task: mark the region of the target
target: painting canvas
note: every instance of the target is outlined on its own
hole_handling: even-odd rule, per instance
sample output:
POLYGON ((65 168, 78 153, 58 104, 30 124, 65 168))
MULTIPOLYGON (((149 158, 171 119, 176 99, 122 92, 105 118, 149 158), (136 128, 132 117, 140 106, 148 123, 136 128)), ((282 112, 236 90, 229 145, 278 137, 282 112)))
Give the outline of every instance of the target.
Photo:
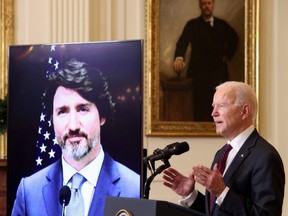
POLYGON ((163 0, 160 3, 160 38, 159 55, 160 90, 163 96, 159 98, 163 115, 159 115, 161 120, 172 121, 212 122, 213 118, 211 117, 212 109, 211 105, 215 88, 219 84, 225 81, 230 80, 244 81, 244 0, 240 1, 227 1, 215 2, 213 11, 214 17, 213 24, 209 22, 205 22, 201 15, 199 1, 183 0, 179 1, 163 0), (178 58, 184 59, 185 65, 181 72, 172 67, 178 58), (177 113, 178 109, 181 113, 177 113))
MULTIPOLYGON (((205 86, 207 82, 213 80, 211 76, 203 77, 202 75, 200 81, 196 81, 195 77, 187 77, 189 62, 185 62, 185 69, 180 73, 175 73, 172 66, 175 55, 176 45, 187 22, 192 19, 197 19, 200 15, 199 0, 146 0, 146 27, 145 56, 147 64, 145 66, 147 85, 147 97, 152 99, 144 104, 147 106, 146 124, 146 134, 149 136, 218 136, 215 132, 215 126, 211 117, 211 112, 205 112, 205 118, 198 116, 202 109, 198 113, 195 108, 198 103, 194 101, 196 96, 203 100, 203 98, 207 98, 205 105, 196 107, 207 107, 211 109, 213 95, 201 98, 201 93, 200 88, 195 89, 193 86, 205 86), (208 97, 211 102, 209 104, 208 97)), ((258 96, 258 76, 259 28, 259 0, 240 0, 234 1, 225 0, 221 1, 215 1, 214 16, 225 21, 234 29, 238 36, 238 43, 234 54, 228 63, 228 80, 232 80, 243 81, 252 86, 258 96)), ((193 49, 193 45, 188 47, 185 54, 185 58, 189 59, 193 49)), ((224 81, 214 84, 214 80, 212 85, 208 84, 213 87, 224 81)), ((258 126, 258 116, 256 123, 258 126)))

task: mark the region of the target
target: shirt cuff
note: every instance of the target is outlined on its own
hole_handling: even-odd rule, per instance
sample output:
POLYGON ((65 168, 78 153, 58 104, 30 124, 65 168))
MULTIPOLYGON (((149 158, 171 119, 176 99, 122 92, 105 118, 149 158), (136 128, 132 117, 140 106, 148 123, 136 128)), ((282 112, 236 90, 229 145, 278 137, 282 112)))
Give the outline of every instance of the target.
POLYGON ((184 207, 188 207, 189 208, 194 202, 195 201, 198 194, 198 190, 194 190, 193 192, 186 197, 180 197, 179 201, 178 201, 180 205, 184 207))
POLYGON ((221 206, 229 190, 229 189, 227 186, 224 190, 216 200, 217 201, 215 201, 217 205, 221 206))
POLYGON ((174 59, 176 60, 180 60, 184 61, 184 58, 180 56, 179 56, 174 59))

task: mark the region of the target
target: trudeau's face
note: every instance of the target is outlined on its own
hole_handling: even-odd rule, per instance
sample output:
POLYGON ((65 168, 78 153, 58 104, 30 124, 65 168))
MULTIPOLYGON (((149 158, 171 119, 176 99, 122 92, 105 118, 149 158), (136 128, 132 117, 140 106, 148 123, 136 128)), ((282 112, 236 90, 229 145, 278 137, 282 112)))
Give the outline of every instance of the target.
POLYGON ((62 149, 64 156, 67 156, 76 160, 79 160, 89 153, 100 141, 100 127, 104 124, 104 120, 100 118, 98 110, 95 104, 85 99, 75 91, 61 86, 58 87, 54 96, 53 105, 53 121, 55 134, 58 142, 62 149))
POLYGON ((200 2, 199 2, 202 15, 203 16, 207 18, 211 17, 213 13, 214 5, 214 0, 200 0, 200 2))

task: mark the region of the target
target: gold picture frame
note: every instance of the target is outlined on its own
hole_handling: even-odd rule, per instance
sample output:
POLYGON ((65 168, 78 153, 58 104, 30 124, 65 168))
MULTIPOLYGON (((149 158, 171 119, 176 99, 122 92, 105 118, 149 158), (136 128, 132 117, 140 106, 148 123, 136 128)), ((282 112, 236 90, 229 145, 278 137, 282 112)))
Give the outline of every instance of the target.
MULTIPOLYGON (((159 48, 160 44, 159 40, 160 6, 161 1, 166 1, 164 0, 146 0, 146 4, 145 9, 146 13, 145 18, 146 31, 145 40, 145 90, 145 127, 147 136, 192 136, 199 137, 206 136, 208 137, 217 136, 215 132, 215 126, 213 122, 173 121, 166 121, 160 120, 160 80, 159 65, 160 57, 159 48)), ((252 86, 255 91, 258 99, 259 89, 258 91, 259 55, 259 0, 242 0, 244 5, 244 31, 243 35, 244 57, 244 78, 245 82, 252 86)), ((258 125, 258 116, 256 122, 256 129, 258 125)))
MULTIPOLYGON (((2 99, 7 95, 8 87, 8 45, 13 44, 14 40, 14 1, 12 0, 0 0, 1 2, 0 11, 1 9, 1 17, 0 21, 1 29, 0 39, 1 43, 1 52, 0 83, 0 96, 2 99)), ((5 133, 6 134, 0 136, 0 158, 2 159, 7 157, 7 134, 5 133)))

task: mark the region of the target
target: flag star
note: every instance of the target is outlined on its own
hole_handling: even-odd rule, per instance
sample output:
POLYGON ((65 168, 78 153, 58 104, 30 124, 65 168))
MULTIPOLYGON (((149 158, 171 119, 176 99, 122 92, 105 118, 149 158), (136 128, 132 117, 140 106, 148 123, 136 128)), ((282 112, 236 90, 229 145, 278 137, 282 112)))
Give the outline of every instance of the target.
POLYGON ((46 147, 48 147, 44 145, 44 142, 40 148, 41 149, 41 153, 44 152, 46 152, 46 147))
POLYGON ((50 132, 49 134, 47 130, 46 133, 44 135, 44 140, 48 139, 49 141, 50 132))
POLYGON ((48 123, 49 127, 51 127, 51 120, 49 120, 48 123))
POLYGON ((55 69, 58 69, 59 62, 57 60, 55 64, 54 63, 55 69))
POLYGON ((52 59, 54 58, 50 57, 49 56, 48 63, 48 64, 52 64, 52 59))
POLYGON ((51 151, 49 153, 49 158, 53 158, 51 157, 55 158, 55 150, 54 152, 52 148, 51 151))
POLYGON ((52 44, 50 52, 51 51, 55 51, 55 47, 57 46, 53 45, 52 44))
POLYGON ((42 160, 38 155, 38 158, 36 160, 36 165, 39 166, 37 165, 42 165, 42 160))
POLYGON ((40 123, 41 121, 45 121, 45 116, 47 116, 43 113, 41 113, 40 119, 40 123))
POLYGON ((53 140, 53 144, 55 145, 59 143, 58 142, 56 138, 56 136, 53 140))
POLYGON ((41 132, 42 128, 40 126, 38 129, 38 133, 41 134, 41 132))

